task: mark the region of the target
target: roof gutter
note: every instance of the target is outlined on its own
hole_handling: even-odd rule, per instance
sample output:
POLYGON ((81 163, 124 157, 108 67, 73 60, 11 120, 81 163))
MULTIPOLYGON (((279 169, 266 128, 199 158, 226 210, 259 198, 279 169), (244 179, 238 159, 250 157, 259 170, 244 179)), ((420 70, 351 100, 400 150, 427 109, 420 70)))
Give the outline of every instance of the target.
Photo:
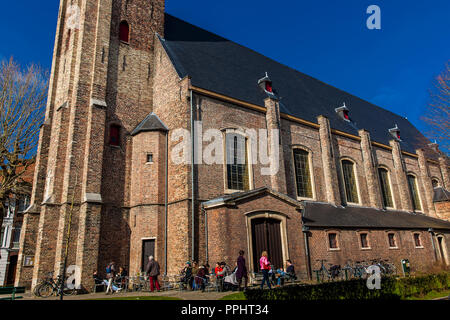
MULTIPOLYGON (((190 86, 190 90, 206 96, 224 101, 231 103, 257 111, 265 113, 267 108, 250 103, 237 99, 214 92, 194 86, 190 86)), ((320 126, 316 123, 309 121, 283 113, 280 113, 281 118, 296 122, 313 128, 318 129, 320 126)), ((332 133, 341 136, 358 141, 360 141, 361 137, 351 134, 335 129, 331 129, 332 133)), ((378 142, 372 141, 372 145, 381 148, 388 150, 392 150, 392 147, 378 142)), ((402 154, 408 156, 415 158, 418 158, 418 155, 402 150, 402 154)), ((438 164, 437 160, 429 159, 427 157, 427 161, 434 164, 438 164)))

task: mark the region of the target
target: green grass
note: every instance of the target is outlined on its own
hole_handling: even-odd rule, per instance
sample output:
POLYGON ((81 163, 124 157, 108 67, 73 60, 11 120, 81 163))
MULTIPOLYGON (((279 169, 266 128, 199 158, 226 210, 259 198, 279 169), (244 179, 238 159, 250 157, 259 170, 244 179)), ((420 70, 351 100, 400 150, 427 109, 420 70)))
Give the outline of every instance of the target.
POLYGON ((431 292, 424 296, 416 296, 410 297, 406 300, 432 300, 438 298, 442 298, 450 295, 450 290, 438 291, 433 290, 431 292))
POLYGON ((153 296, 139 296, 137 297, 122 297, 110 298, 92 299, 89 300, 101 300, 105 301, 112 300, 121 300, 134 301, 153 300, 157 300, 161 301, 164 300, 171 301, 175 301, 182 300, 182 299, 174 297, 153 296))
POLYGON ((240 293, 236 293, 228 295, 220 299, 221 300, 246 300, 245 296, 243 292, 238 292, 240 293))

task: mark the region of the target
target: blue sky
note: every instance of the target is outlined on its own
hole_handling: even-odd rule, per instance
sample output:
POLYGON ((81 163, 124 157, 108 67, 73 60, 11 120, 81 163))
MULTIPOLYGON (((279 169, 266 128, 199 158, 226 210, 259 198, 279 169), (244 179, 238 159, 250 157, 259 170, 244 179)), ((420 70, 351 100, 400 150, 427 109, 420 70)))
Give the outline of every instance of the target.
MULTIPOLYGON (((349 0, 343 1, 325 0, 305 1, 231 0, 227 1, 195 0, 166 0, 166 12, 248 47, 289 66, 408 118, 418 129, 425 130, 419 118, 425 107, 433 78, 443 70, 445 62, 450 60, 450 0, 421 1, 391 0, 349 0), (367 7, 373 4, 381 8, 381 30, 368 30, 365 22, 369 16, 366 12, 367 7)), ((25 0, 21 1, 9 1, 2 4, 2 18, 0 22, 0 29, 5 31, 0 44, 0 59, 12 56, 22 64, 36 62, 50 70, 59 0, 34 1, 25 0)))

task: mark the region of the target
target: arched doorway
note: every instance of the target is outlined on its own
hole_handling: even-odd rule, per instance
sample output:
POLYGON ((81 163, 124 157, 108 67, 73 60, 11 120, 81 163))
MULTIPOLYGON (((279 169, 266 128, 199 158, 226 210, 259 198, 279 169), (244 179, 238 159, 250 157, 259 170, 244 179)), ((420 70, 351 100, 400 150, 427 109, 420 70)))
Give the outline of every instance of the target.
POLYGON ((279 220, 268 218, 257 218, 251 220, 252 234, 253 264, 254 272, 260 272, 259 260, 263 251, 267 251, 268 253, 269 260, 275 268, 283 268, 283 253, 281 231, 281 221, 279 220))

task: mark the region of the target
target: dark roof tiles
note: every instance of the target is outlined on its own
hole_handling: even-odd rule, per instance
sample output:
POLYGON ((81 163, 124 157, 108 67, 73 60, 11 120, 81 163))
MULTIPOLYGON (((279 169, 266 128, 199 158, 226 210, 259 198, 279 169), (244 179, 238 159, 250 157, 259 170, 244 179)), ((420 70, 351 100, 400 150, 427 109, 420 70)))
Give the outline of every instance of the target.
POLYGON ((273 86, 281 99, 280 110, 284 113, 312 122, 317 123, 317 116, 322 115, 328 117, 332 128, 358 136, 358 129, 365 129, 370 132, 372 140, 387 145, 393 139, 388 130, 397 124, 401 131, 402 140, 401 145, 402 150, 414 153, 420 148, 425 149, 427 157, 435 159, 438 155, 428 147, 429 142, 407 119, 320 81, 266 57, 252 50, 183 21, 170 15, 166 14, 165 21, 165 37, 161 41, 181 78, 190 75, 193 86, 198 87, 257 105, 264 106, 265 93, 260 89, 257 82, 267 73, 273 82, 273 86), (343 105, 344 102, 349 109, 353 124, 343 120, 336 114, 335 109, 343 105))

